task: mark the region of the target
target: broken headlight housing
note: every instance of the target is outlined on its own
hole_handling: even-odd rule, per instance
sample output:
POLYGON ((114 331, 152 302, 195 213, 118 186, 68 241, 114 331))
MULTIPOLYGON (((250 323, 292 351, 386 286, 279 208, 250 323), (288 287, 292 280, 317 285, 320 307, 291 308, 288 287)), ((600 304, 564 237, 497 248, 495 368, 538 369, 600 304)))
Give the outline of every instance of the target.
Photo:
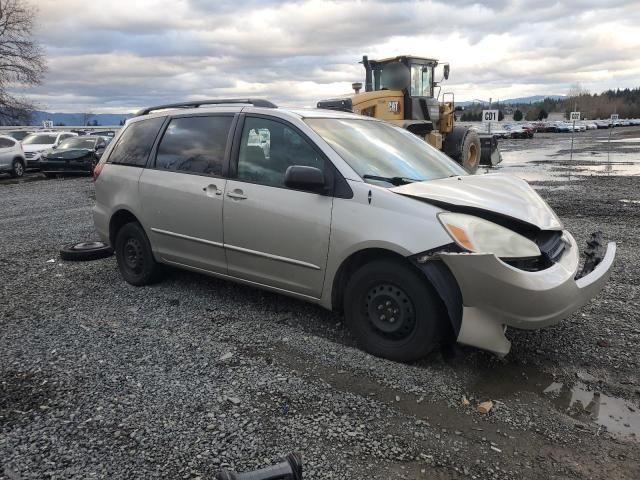
POLYGON ((513 231, 494 223, 472 215, 458 213, 445 212, 438 214, 438 219, 455 243, 467 251, 478 253, 491 253, 501 258, 526 258, 537 257, 541 255, 540 250, 536 243, 513 231))

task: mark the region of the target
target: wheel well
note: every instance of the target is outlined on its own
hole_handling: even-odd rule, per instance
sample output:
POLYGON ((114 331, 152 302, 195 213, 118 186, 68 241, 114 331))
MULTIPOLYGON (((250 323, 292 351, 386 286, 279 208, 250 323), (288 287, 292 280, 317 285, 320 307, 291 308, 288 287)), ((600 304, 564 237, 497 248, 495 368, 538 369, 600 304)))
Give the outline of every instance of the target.
POLYGON ((132 222, 139 222, 137 218, 130 212, 126 210, 119 210, 112 216, 109 225, 109 238, 112 248, 115 244, 115 239, 118 232, 120 228, 126 224, 132 222))
POLYGON ((17 156, 15 157, 14 157, 13 161, 18 160, 23 163, 24 166, 25 164, 25 159, 23 157, 17 156))
POLYGON ((371 261, 386 258, 397 259, 409 263, 405 257, 390 250, 378 248, 369 248, 354 253, 342 262, 333 280, 332 297, 332 309, 336 311, 342 311, 343 307, 344 291, 348 281, 352 274, 363 265, 371 261))

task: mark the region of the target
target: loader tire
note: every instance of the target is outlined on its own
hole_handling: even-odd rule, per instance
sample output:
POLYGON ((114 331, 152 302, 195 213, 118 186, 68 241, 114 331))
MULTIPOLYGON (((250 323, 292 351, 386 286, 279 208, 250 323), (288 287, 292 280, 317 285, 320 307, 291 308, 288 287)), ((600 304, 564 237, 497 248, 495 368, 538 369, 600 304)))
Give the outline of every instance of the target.
POLYGON ((481 145, 479 136, 475 130, 465 127, 456 126, 446 137, 443 146, 443 152, 459 163, 470 173, 475 173, 480 163, 481 151, 481 145))

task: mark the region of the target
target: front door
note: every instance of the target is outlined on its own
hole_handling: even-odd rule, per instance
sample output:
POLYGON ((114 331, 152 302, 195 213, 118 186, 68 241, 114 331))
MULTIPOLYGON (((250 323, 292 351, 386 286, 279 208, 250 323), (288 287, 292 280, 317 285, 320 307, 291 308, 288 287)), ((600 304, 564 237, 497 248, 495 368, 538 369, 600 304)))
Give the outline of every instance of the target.
POLYGON ((229 114, 172 118, 158 146, 156 156, 150 168, 145 169, 140 179, 140 190, 145 225, 149 233, 154 252, 165 261, 216 273, 226 273, 226 260, 223 245, 222 217, 224 192, 227 181, 222 176, 227 142, 233 118, 229 114))
POLYGON ((224 200, 224 238, 229 274, 242 279, 317 298, 321 295, 328 252, 332 204, 332 196, 290 189, 284 186, 284 177, 287 167, 291 165, 313 166, 324 170, 328 168, 327 161, 300 132, 286 123, 261 117, 247 116, 244 121, 234 178, 228 179, 224 200))

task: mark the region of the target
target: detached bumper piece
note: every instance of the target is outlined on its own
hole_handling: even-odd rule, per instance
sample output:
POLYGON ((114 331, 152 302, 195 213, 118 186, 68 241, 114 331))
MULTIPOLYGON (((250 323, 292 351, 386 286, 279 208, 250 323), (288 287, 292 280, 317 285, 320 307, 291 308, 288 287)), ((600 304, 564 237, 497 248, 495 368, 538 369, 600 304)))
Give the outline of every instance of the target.
POLYGON ((589 272, 576 279, 579 263, 579 250, 573 237, 567 232, 563 232, 562 237, 565 244, 561 255, 552 266, 543 270, 532 272, 519 269, 504 262, 492 254, 458 253, 442 253, 438 255, 455 276, 462 294, 463 304, 462 320, 457 341, 506 356, 510 349, 510 343, 504 334, 506 326, 524 329, 537 329, 556 324, 585 304, 602 290, 609 276, 615 258, 616 244, 612 241, 603 248, 600 236, 592 237, 587 250, 588 259, 584 266, 589 272))

